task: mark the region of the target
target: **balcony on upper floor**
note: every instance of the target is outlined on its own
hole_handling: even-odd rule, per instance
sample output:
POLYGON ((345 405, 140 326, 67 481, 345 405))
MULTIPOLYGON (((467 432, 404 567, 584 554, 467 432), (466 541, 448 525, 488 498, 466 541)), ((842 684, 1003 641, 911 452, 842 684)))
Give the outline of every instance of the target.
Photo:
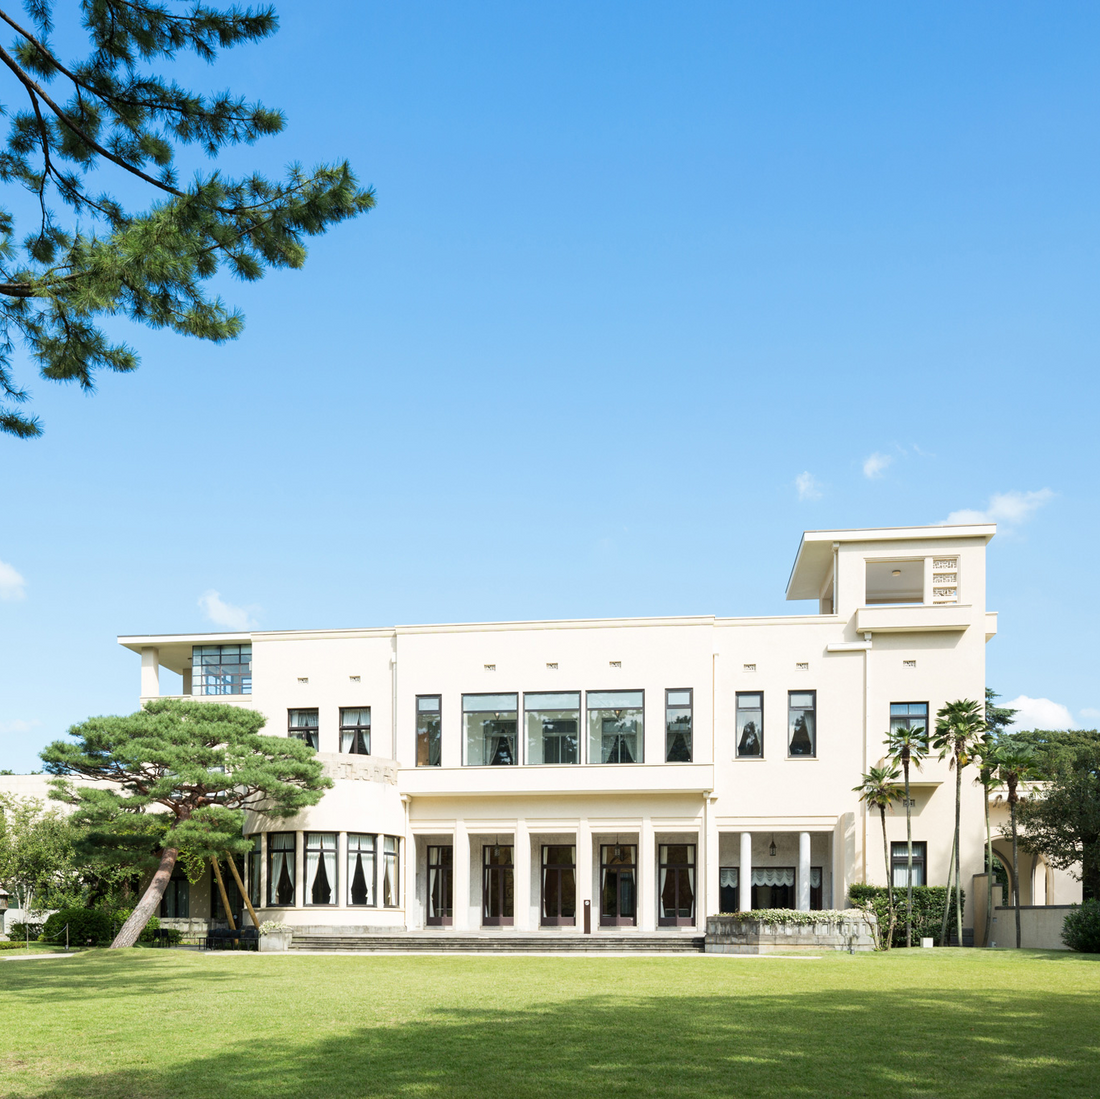
POLYGON ((143 703, 153 699, 165 697, 224 702, 232 704, 248 705, 252 689, 252 647, 250 634, 227 635, 178 635, 166 637, 119 637, 119 643, 141 655, 141 682, 140 699, 143 703), (177 694, 162 694, 160 678, 161 667, 181 677, 181 691, 177 694))

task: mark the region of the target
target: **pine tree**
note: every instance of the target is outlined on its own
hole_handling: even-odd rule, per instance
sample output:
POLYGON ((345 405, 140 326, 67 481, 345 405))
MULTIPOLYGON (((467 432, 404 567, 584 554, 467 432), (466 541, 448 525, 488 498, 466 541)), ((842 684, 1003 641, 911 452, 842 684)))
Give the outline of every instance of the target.
POLYGON ((139 364, 135 351, 103 333, 100 320, 115 316, 217 342, 237 337, 244 319, 204 286, 222 268, 247 281, 260 279, 267 268, 303 266, 307 239, 374 206, 373 192, 360 187, 346 160, 305 171, 293 164, 279 183, 256 173, 232 179, 213 169, 182 184, 176 164, 177 147, 198 146, 212 159, 226 147, 280 132, 286 123, 282 113, 226 92, 210 96, 188 91, 162 75, 167 63, 186 51, 211 62, 219 50, 269 37, 278 27, 273 8, 220 10, 195 3, 183 15, 146 0, 81 0, 80 11, 91 49, 84 59, 65 61, 52 46, 53 0, 26 0, 27 18, 22 22, 0 8, 0 21, 16 34, 11 50, 0 47, 0 61, 13 79, 15 98, 5 106, 10 122, 6 147, 0 150, 0 181, 29 190, 37 210, 21 238, 11 209, 0 208, 0 402, 0 430, 24 438, 41 434, 40 422, 21 408, 30 397, 11 372, 16 342, 24 343, 44 378, 93 389, 96 370, 132 371, 139 364), (109 192, 90 189, 92 171, 113 176, 117 186, 149 193, 146 209, 129 209, 109 192))
POLYGON ((158 906, 180 854, 192 861, 248 852, 253 844, 241 834, 246 811, 283 819, 318 801, 332 782, 324 776, 314 751, 298 739, 260 735, 264 715, 233 705, 161 699, 130 715, 93 718, 68 730, 77 742, 56 741, 41 752, 48 773, 58 776, 54 795, 76 804, 75 820, 88 829, 87 842, 100 855, 156 869, 143 895, 111 946, 132 946, 158 906), (72 777, 96 780, 103 785, 74 787, 64 780, 72 777))

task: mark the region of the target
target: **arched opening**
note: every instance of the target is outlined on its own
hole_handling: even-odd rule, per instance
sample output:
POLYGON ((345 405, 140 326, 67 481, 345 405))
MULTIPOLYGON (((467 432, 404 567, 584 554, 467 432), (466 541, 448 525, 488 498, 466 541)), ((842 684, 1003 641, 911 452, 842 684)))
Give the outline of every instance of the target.
MULTIPOLYGON (((1007 861, 994 848, 993 853, 993 884, 1002 886, 1001 903, 1006 906, 1012 904, 1011 871, 1007 861)), ((985 860, 985 872, 989 872, 989 862, 987 849, 985 860)))

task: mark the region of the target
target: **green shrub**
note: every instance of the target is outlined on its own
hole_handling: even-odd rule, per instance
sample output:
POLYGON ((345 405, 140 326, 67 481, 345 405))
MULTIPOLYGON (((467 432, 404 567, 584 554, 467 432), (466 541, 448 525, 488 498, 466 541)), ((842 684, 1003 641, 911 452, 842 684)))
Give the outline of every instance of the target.
MULTIPOLYGON (((948 891, 946 887, 913 886, 913 915, 912 938, 914 944, 918 945, 921 937, 932 937, 940 946, 940 932, 948 891)), ((888 923, 888 888, 853 883, 849 890, 849 902, 854 908, 870 903, 884 933, 888 923)), ((905 921, 906 889, 894 888, 894 900, 896 921, 892 945, 905 946, 905 921)), ((948 922, 948 938, 952 933, 955 923, 954 891, 951 889, 951 901, 948 922)), ((962 893, 963 907, 965 913, 965 889, 962 893)))
POLYGON ((1100 953, 1100 902, 1091 898, 1065 916, 1061 935, 1063 943, 1073 951, 1089 953, 1100 953))
MULTIPOLYGON (((0 952, 5 951, 23 950, 26 946, 26 939, 18 939, 20 940, 0 941, 0 952)), ((33 938, 30 942, 37 944, 33 938)))
POLYGON ((111 942, 113 935, 112 920, 108 914, 98 909, 76 908, 67 908, 54 913, 46 920, 41 937, 42 941, 54 943, 64 943, 66 939, 65 925, 68 924, 68 942, 73 945, 98 945, 111 942))
MULTIPOLYGON (((132 913, 133 907, 113 909, 111 913, 112 924, 116 934, 132 913)), ((153 931, 160 928, 159 918, 153 914, 139 936, 138 942, 145 943, 153 942, 153 931)))
POLYGON ((10 924, 7 931, 9 938, 13 940, 18 939, 25 942, 29 938, 30 941, 36 941, 42 933, 43 924, 32 922, 21 922, 17 921, 10 924))

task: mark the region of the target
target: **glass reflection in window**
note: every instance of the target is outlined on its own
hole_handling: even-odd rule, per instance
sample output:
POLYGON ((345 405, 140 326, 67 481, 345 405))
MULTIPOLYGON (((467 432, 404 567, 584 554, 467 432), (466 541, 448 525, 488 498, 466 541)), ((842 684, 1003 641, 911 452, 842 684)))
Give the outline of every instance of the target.
POLYGON ((589 763, 643 763, 644 741, 643 713, 644 709, 644 691, 608 691, 604 692, 588 692, 587 697, 589 737, 589 763))
POLYGON ((580 693, 576 692, 525 694, 525 720, 527 736, 527 763, 532 764, 574 764, 579 762, 580 693))

